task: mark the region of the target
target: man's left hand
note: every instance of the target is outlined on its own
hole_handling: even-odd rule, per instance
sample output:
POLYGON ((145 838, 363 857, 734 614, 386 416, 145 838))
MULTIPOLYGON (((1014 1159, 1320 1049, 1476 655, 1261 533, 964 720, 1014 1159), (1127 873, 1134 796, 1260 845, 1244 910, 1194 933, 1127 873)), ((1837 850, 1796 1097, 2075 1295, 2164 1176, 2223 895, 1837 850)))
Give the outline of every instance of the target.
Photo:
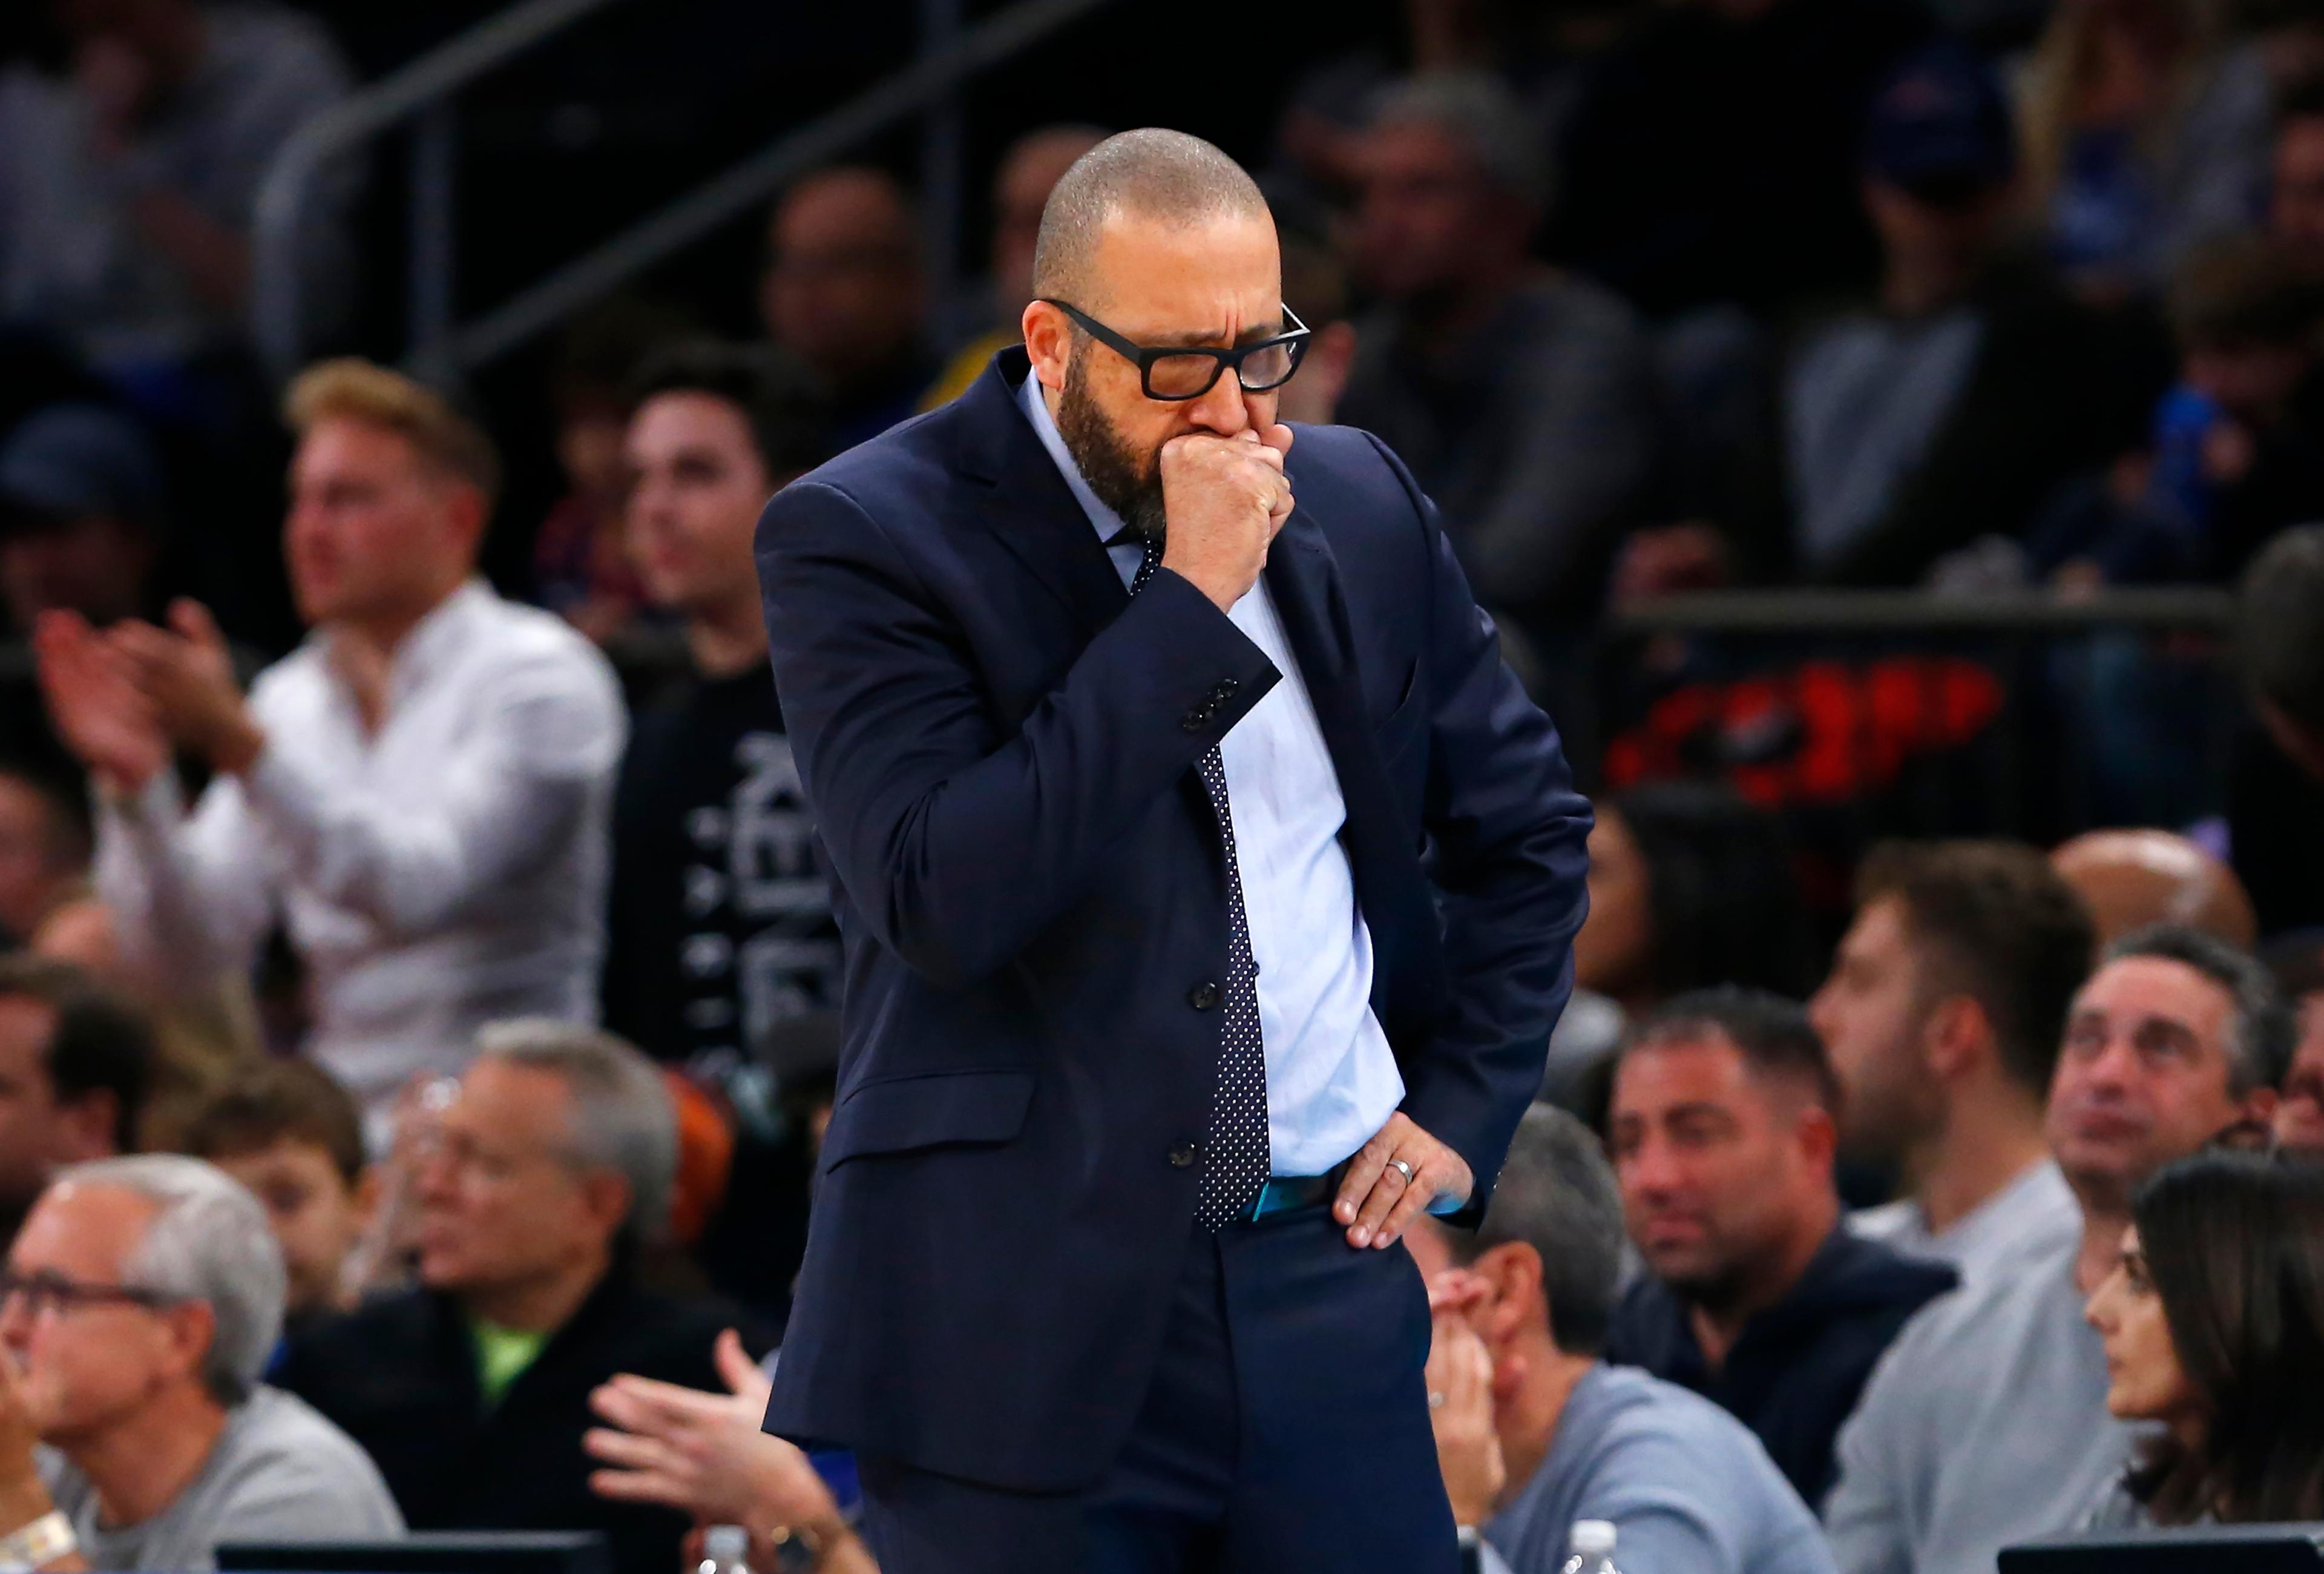
POLYGON ((224 636, 205 607, 182 598, 171 606, 168 631, 134 619, 117 625, 109 637, 126 662, 135 682, 155 707, 166 728, 178 742, 202 754, 215 769, 236 774, 251 766, 263 748, 264 736, 247 709, 224 636))
POLYGON ((1473 1174, 1465 1160, 1399 1111, 1352 1157, 1334 1205, 1334 1218, 1347 1227, 1347 1237, 1351 1246, 1384 1248, 1396 1243, 1411 1223, 1442 1198, 1464 1205, 1473 1190, 1473 1174))

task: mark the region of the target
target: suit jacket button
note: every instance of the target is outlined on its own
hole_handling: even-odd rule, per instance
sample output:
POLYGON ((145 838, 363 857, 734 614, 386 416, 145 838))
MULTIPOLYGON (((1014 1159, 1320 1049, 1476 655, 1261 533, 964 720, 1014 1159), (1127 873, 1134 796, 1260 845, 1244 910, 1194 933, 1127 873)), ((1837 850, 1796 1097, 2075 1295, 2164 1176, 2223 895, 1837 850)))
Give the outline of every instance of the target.
POLYGON ((1183 717, 1181 723, 1182 728, 1190 733, 1197 733, 1205 729, 1211 723, 1213 713, 1210 705, 1204 704, 1196 707, 1183 717))
POLYGON ((1167 1154, 1168 1162, 1173 1167, 1183 1168, 1190 1167, 1194 1162, 1197 1155, 1196 1145, 1190 1143, 1183 1143, 1172 1147, 1167 1154))
POLYGON ((1217 703, 1226 703, 1239 691, 1239 681, 1230 677, 1220 680, 1212 691, 1213 700, 1217 703))
POLYGON ((1196 1011, 1207 1011, 1216 1005, 1220 996, 1220 990, 1215 983, 1205 981, 1190 989, 1187 995, 1188 1004, 1196 1011))

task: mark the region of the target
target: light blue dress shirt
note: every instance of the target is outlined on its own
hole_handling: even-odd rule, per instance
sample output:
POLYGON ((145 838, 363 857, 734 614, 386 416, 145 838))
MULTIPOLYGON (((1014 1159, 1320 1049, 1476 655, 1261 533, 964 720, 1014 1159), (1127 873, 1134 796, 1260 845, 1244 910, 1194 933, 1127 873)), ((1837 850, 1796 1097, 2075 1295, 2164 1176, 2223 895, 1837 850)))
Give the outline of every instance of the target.
MULTIPOLYGON (((1346 817, 1343 798, 1311 701, 1263 578, 1231 608, 1230 618, 1271 661, 1283 677, 1226 735, 1221 745, 1252 952, 1268 1083, 1271 1172, 1281 1177, 1322 1174, 1361 1147, 1396 1111, 1406 1091, 1391 1048, 1369 1004, 1374 971, 1371 938, 1356 902, 1351 865, 1338 837, 1346 817)), ((1122 530, 1120 518, 1092 493, 1056 427, 1036 376, 1028 376, 1019 394, 1027 416, 1102 542, 1122 530)), ((1110 548, 1111 559, 1127 586, 1139 566, 1142 550, 1134 543, 1110 548)))

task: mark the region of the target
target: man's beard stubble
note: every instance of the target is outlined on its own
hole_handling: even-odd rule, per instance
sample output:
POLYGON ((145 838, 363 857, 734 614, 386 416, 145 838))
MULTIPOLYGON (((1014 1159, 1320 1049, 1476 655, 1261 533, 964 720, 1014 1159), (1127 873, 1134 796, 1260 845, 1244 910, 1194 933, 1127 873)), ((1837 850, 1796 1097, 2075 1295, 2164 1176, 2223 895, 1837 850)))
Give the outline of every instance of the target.
POLYGON ((1091 491, 1130 528, 1158 542, 1165 534, 1165 508, 1157 452, 1141 455, 1125 440, 1096 403, 1088 385, 1086 347, 1077 347, 1070 356, 1056 419, 1060 435, 1091 491))

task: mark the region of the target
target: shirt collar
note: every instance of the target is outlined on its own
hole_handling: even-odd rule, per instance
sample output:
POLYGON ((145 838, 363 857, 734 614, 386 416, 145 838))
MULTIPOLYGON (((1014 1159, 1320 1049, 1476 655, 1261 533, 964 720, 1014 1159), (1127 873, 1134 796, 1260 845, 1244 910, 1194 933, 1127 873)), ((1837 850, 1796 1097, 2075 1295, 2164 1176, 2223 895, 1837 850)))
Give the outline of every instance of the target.
POLYGON ((423 685, 464 642, 464 632, 484 604, 491 598, 492 593, 481 579, 471 578, 420 620, 398 644, 390 664, 389 689, 392 695, 407 693, 423 685))
POLYGON ((1098 498, 1087 483, 1065 445, 1045 400, 1038 374, 1028 373, 1019 390, 1019 398, 1039 440, 1059 469, 1070 491, 1084 510, 1102 542, 1110 544, 1124 527, 1120 516, 1098 498))

